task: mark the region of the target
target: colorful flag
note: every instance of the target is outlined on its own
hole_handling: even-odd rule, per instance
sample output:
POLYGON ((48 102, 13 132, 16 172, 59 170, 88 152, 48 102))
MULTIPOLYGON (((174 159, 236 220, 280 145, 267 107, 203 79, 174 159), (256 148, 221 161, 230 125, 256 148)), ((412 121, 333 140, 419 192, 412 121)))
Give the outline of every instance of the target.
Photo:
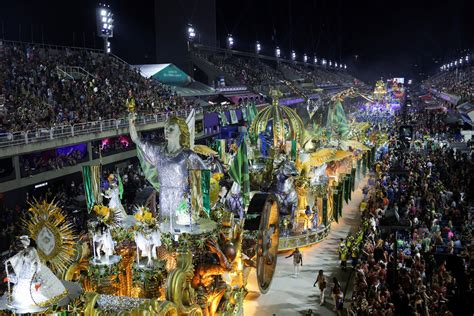
POLYGON ((89 213, 94 205, 95 204, 102 204, 102 196, 100 190, 100 165, 96 165, 92 166, 88 166, 83 166, 82 169, 84 188, 87 206, 89 213))
POLYGON ((117 170, 117 174, 118 180, 117 178, 118 183, 119 193, 119 198, 122 199, 124 190, 123 183, 120 175, 118 171, 117 170))

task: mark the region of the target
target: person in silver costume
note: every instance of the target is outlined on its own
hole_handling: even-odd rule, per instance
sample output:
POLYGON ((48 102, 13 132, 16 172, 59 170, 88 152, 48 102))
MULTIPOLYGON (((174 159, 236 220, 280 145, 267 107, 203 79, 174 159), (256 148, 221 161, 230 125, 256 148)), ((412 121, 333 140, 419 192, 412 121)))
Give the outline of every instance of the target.
MULTIPOLYGON (((156 169, 157 174, 156 179, 159 184, 159 194, 161 221, 170 218, 170 231, 174 224, 179 206, 185 201, 187 204, 187 197, 189 190, 189 169, 205 169, 205 165, 198 155, 189 149, 189 130, 184 119, 176 117, 170 117, 164 127, 166 143, 161 145, 155 145, 141 140, 137 133, 134 118, 129 119, 130 136, 132 140, 137 146, 138 153, 142 160, 156 169)), ((156 187, 158 186, 153 183, 153 177, 149 171, 144 170, 146 178, 156 187)))

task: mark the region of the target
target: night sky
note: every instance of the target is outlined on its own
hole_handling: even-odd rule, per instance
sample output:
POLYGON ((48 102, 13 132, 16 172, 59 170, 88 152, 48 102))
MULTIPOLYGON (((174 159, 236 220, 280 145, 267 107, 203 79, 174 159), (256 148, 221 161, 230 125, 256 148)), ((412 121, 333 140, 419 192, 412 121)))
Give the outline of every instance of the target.
MULTIPOLYGON (((218 41, 224 46, 226 34, 231 33, 235 39, 235 49, 253 51, 256 39, 261 42, 264 54, 273 55, 275 46, 279 45, 284 55, 289 56, 290 49, 294 49, 301 61, 303 53, 347 64, 353 74, 364 80, 371 82, 381 77, 403 77, 420 79, 432 73, 443 63, 465 55, 465 49, 473 52, 474 46, 474 1, 344 1, 340 0, 324 1, 308 0, 304 1, 246 0, 237 1, 216 0, 218 41)), ((99 1, 59 1, 55 0, 33 1, 16 0, 12 1, 1 0, 0 5, 0 20, 2 24, 2 35, 7 39, 40 42, 101 48, 101 39, 94 36, 95 28, 95 8, 99 1)), ((154 1, 134 0, 112 0, 107 2, 114 12, 116 23, 112 49, 115 54, 131 63, 167 62, 155 60, 154 29, 154 1)), ((165 1, 176 1, 184 7, 192 8, 199 4, 199 0, 160 0, 165 1)), ((192 13, 187 17, 191 23, 194 17, 192 13)))

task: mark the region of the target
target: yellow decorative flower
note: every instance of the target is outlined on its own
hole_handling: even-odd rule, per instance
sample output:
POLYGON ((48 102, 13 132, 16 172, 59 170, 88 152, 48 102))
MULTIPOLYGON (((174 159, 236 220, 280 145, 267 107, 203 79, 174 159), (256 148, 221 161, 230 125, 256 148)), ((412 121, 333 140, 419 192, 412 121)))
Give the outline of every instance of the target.
POLYGON ((98 215, 104 218, 108 218, 110 214, 110 210, 107 206, 101 205, 95 205, 93 208, 94 212, 98 215))
POLYGON ((149 225, 151 226, 156 224, 156 220, 153 216, 152 212, 146 207, 144 206, 139 206, 141 207, 137 207, 137 211, 135 215, 134 216, 137 221, 143 224, 149 225))
POLYGON ((223 174, 221 173, 216 173, 212 174, 212 179, 217 180, 215 181, 220 181, 220 180, 223 176, 223 174))
POLYGON ((153 219, 152 213, 150 212, 145 212, 143 216, 143 220, 147 222, 152 221, 153 219))
POLYGON ((134 216, 137 221, 142 221, 143 217, 141 212, 137 212, 134 216))

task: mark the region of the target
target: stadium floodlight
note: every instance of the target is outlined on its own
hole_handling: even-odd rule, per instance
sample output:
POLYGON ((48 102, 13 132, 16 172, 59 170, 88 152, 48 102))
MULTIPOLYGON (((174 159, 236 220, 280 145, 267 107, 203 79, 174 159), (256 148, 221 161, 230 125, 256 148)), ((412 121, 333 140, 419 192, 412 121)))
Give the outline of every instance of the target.
POLYGON ((257 40, 255 48, 256 52, 256 54, 259 54, 261 50, 261 45, 257 40))
POLYGON ((98 36, 104 39, 104 53, 110 53, 111 51, 109 39, 113 37, 114 21, 114 16, 110 9, 110 6, 105 4, 99 4, 99 6, 96 10, 96 18, 97 32, 98 36))
POLYGON ((275 54, 276 58, 280 58, 281 56, 281 51, 279 47, 277 46, 275 50, 275 54))
POLYGON ((294 62, 296 59, 296 54, 294 50, 293 50, 291 54, 291 58, 294 62))
POLYGON ((227 47, 228 49, 232 49, 234 45, 234 40, 232 34, 228 34, 227 41, 227 47))
POLYGON ((306 54, 304 54, 303 59, 304 63, 307 63, 308 58, 306 54))
POLYGON ((196 36, 196 30, 192 24, 188 24, 187 29, 187 34, 188 40, 189 42, 193 42, 196 36))

